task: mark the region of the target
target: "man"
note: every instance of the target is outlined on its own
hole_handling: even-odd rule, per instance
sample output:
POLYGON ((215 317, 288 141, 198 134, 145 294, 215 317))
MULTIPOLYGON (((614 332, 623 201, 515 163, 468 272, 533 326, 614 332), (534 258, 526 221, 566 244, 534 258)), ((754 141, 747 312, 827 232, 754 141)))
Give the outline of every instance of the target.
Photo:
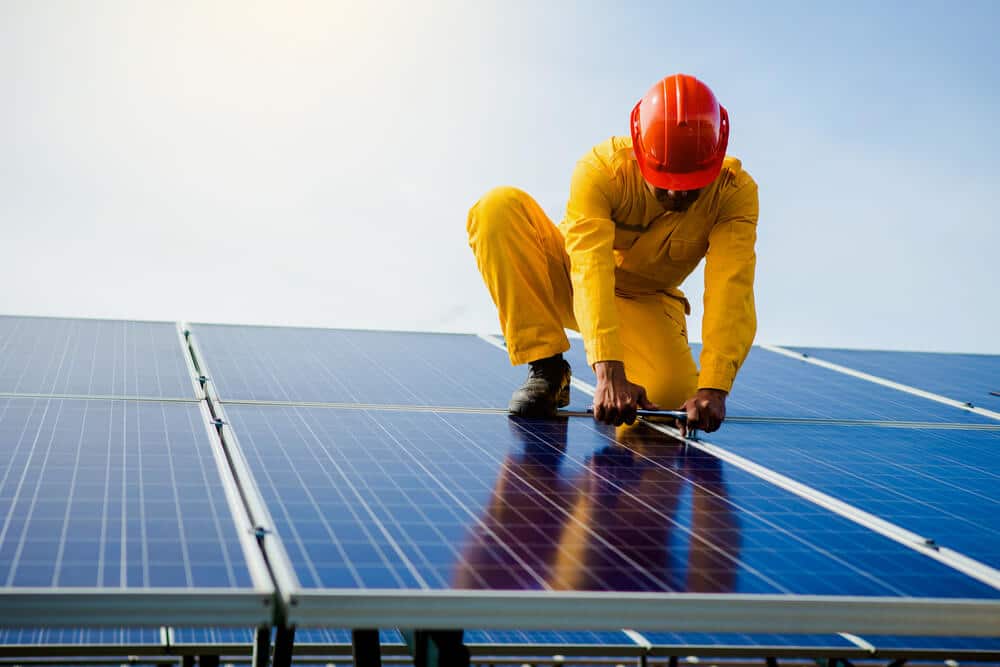
POLYGON ((471 208, 466 229, 477 263, 498 310, 512 364, 530 363, 529 379, 511 396, 510 411, 521 416, 546 417, 569 403, 570 367, 561 356, 570 346, 563 328, 579 330, 597 378, 594 406, 595 419, 611 424, 633 423, 637 409, 682 408, 688 414, 688 426, 711 432, 719 428, 725 416, 725 399, 755 336, 756 322, 753 287, 758 206, 757 187, 738 159, 725 156, 729 133, 729 116, 708 86, 692 76, 676 74, 657 82, 636 105, 631 114, 631 137, 614 137, 596 146, 579 161, 573 173, 565 218, 557 229, 530 195, 507 186, 492 190, 471 208), (698 372, 687 340, 686 319, 691 307, 678 286, 706 258, 701 366, 698 372))

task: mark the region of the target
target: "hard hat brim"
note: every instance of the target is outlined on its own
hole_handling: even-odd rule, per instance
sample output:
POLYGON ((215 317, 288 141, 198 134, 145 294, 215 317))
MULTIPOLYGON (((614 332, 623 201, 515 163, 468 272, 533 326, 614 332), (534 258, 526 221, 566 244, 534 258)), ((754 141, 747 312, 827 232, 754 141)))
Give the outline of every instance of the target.
POLYGON ((642 159, 637 158, 638 165, 644 180, 659 189, 680 191, 700 189, 710 184, 719 176, 725 156, 723 155, 708 167, 696 171, 684 173, 670 173, 656 170, 645 164, 642 159))

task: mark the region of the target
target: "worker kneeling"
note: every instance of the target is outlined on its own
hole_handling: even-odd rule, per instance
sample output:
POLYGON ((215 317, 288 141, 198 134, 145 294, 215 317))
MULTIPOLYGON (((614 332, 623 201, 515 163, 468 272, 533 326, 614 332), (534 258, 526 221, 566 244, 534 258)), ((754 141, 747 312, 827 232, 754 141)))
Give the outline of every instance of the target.
POLYGON ((726 155, 729 132, 728 113, 705 83, 680 73, 656 83, 631 111, 631 137, 613 137, 593 148, 576 164, 565 217, 557 228, 528 193, 507 186, 491 190, 470 209, 467 230, 477 264, 496 305, 512 364, 530 364, 528 379, 511 397, 510 412, 524 417, 548 417, 569 403, 570 366, 561 356, 570 346, 564 328, 581 331, 587 356, 598 378, 593 407, 596 419, 611 424, 633 423, 637 409, 681 408, 688 413, 688 427, 714 432, 725 418, 725 399, 754 338, 756 323, 753 288, 758 207, 757 187, 738 159, 726 155), (701 367, 696 368, 687 339, 686 318, 691 309, 679 286, 704 258, 706 262, 701 367))

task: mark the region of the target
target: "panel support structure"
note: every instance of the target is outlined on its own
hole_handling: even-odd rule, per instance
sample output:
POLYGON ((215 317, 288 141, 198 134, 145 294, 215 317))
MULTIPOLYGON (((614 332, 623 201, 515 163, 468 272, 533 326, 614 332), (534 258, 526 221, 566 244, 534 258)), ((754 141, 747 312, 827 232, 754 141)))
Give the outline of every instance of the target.
POLYGON ((432 631, 410 630, 400 630, 410 650, 414 663, 414 667, 470 667, 470 652, 463 642, 463 630, 444 630, 432 631))
POLYGON ((286 626, 282 625, 277 627, 276 632, 272 662, 272 667, 291 667, 293 650, 295 631, 295 626, 286 626))
POLYGON ((352 631, 352 654, 355 667, 381 667, 382 663, 381 658, 381 650, 378 630, 359 630, 357 629, 352 631))
POLYGON ((270 661, 270 627, 266 626, 256 628, 252 659, 252 667, 267 667, 270 661))

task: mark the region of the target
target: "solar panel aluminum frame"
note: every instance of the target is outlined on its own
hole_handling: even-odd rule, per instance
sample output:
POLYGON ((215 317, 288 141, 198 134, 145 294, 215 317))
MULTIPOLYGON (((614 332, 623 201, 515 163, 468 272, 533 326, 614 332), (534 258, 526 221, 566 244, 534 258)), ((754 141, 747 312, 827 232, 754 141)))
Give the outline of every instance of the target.
POLYGON ((227 625, 268 625, 273 621, 276 595, 274 585, 256 542, 252 524, 241 501, 238 489, 220 446, 215 446, 218 440, 214 424, 206 403, 201 401, 199 408, 232 518, 236 528, 253 585, 251 589, 173 588, 66 587, 62 588, 0 588, 0 624, 15 626, 107 626, 220 625, 220 619, 227 625))
POLYGON ((257 542, 270 567, 270 573, 276 585, 275 599, 277 603, 275 609, 275 623, 283 624, 287 610, 293 603, 289 592, 298 589, 300 585, 284 546, 275 534, 275 524, 257 486, 237 438, 226 417, 224 406, 215 388, 209 368, 194 333, 186 323, 181 323, 180 329, 187 332, 186 341, 190 349, 195 364, 206 378, 204 389, 206 398, 219 421, 212 423, 217 424, 223 447, 248 515, 257 536, 257 542))
POLYGON ((206 393, 199 379, 199 374, 195 366, 191 355, 189 351, 189 346, 185 334, 185 329, 182 322, 176 321, 174 324, 181 352, 186 364, 196 400, 202 401, 206 399, 206 393))
POLYGON ((777 627, 783 634, 854 633, 942 636, 994 636, 1000 626, 1000 600, 751 594, 644 593, 612 593, 575 591, 367 590, 297 590, 289 591, 288 622, 304 626, 391 627, 430 629, 478 628, 560 630, 615 630, 625 626, 640 631, 654 631, 669 628, 675 632, 718 632, 773 633, 777 627))
POLYGON ((963 660, 972 661, 995 661, 1000 660, 1000 650, 954 649, 906 648, 877 648, 872 657, 891 660, 930 660, 941 661, 950 660, 959 661, 963 660))
POLYGON ((751 657, 798 658, 837 658, 862 659, 875 657, 874 653, 859 646, 851 646, 830 647, 775 645, 742 645, 713 644, 663 645, 653 644, 646 654, 649 658, 683 656, 747 658, 751 657))

